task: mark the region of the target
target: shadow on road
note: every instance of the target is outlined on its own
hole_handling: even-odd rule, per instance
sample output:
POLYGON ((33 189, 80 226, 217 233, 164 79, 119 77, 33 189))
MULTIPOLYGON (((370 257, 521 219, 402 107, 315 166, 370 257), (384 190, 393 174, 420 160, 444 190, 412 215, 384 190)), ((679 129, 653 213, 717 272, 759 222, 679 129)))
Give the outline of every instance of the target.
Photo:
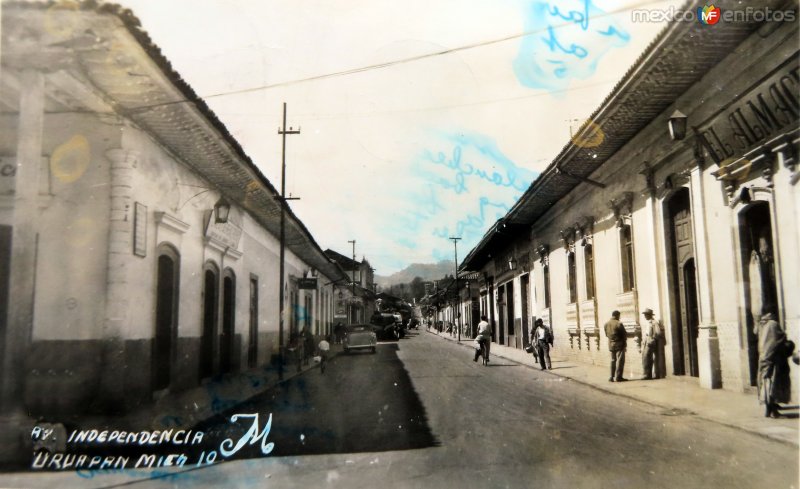
MULTIPOLYGON (((377 354, 362 354, 340 355, 329 361, 325 374, 321 374, 319 369, 311 370, 198 425, 193 429, 204 431, 207 438, 202 445, 219 445, 224 439, 231 439, 235 442, 244 436, 252 423, 230 423, 230 417, 238 413, 260 413, 261 430, 271 412, 272 424, 268 438, 275 446, 270 456, 282 456, 404 450, 424 448, 438 445, 429 427, 425 410, 397 353, 399 346, 395 343, 378 345, 377 354)), ((260 443, 253 446, 247 445, 236 454, 235 459, 261 457, 260 443)))

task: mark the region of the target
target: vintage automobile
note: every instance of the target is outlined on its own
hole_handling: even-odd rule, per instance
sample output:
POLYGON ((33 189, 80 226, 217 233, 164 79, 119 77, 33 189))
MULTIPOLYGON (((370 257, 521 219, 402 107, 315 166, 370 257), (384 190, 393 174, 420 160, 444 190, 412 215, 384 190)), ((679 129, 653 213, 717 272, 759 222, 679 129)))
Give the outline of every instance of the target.
POLYGON ((400 329, 393 314, 389 313, 380 313, 376 311, 370 319, 370 325, 372 329, 381 340, 387 340, 394 341, 400 339, 400 329))
POLYGON ((372 353, 376 353, 377 337, 373 329, 370 325, 350 325, 347 329, 343 343, 343 349, 345 353, 349 353, 351 350, 360 349, 370 349, 372 353))

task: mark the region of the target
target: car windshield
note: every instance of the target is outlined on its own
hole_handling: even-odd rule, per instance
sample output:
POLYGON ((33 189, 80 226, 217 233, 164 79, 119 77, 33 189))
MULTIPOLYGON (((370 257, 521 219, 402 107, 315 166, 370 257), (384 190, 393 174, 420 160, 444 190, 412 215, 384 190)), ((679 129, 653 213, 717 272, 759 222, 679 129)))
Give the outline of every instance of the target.
POLYGON ((349 327, 348 328, 348 333, 353 333, 371 331, 371 329, 366 326, 351 326, 349 327))

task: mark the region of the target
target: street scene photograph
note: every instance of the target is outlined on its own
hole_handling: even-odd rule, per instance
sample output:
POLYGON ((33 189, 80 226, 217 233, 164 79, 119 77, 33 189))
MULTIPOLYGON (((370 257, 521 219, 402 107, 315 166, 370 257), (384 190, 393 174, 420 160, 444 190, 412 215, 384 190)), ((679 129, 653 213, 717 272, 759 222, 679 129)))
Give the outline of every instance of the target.
POLYGON ((800 0, 597 0, 371 0, 0 0, 0 489, 57 488, 641 488, 800 489, 800 109, 800 0))

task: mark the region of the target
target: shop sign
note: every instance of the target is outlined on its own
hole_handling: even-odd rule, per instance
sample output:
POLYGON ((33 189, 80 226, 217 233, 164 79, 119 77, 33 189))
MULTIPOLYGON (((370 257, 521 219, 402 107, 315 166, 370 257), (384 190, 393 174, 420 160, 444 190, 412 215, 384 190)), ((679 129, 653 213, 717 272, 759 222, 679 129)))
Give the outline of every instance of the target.
POLYGON ((206 237, 215 240, 232 249, 238 249, 238 244, 242 234, 242 228, 234 222, 236 215, 232 207, 228 221, 224 223, 216 223, 212 212, 208 213, 208 219, 206 229, 206 237))
POLYGON ((777 70, 757 86, 742 96, 715 118, 711 124, 700 130, 700 142, 717 164, 727 159, 740 156, 759 144, 778 134, 784 127, 795 127, 800 119, 800 69, 796 60, 777 70))
POLYGON ((317 290, 317 280, 316 276, 311 278, 300 278, 297 280, 298 288, 301 289, 310 289, 317 290))

